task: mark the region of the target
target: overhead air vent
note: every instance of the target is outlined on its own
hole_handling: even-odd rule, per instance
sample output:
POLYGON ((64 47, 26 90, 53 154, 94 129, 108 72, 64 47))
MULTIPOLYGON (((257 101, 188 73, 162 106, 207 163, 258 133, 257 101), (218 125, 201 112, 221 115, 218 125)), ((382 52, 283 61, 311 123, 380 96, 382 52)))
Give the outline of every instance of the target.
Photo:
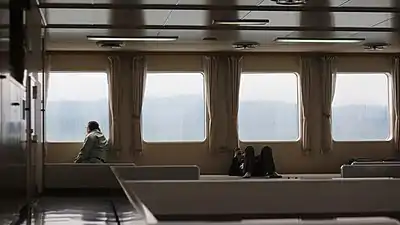
MULTIPOLYGON (((301 5, 306 4, 307 0, 270 0, 276 2, 276 4, 283 5, 301 5)), ((318 1, 320 0, 316 0, 318 1)))
POLYGON ((125 46, 125 43, 120 41, 100 41, 96 42, 97 46, 102 48, 119 49, 125 46))
POLYGON ((385 49, 390 45, 386 43, 367 43, 363 45, 364 49, 370 51, 380 51, 385 49))
POLYGON ((234 43, 233 43, 232 47, 239 50, 243 50, 254 49, 259 46, 259 43, 257 42, 236 42, 234 43))

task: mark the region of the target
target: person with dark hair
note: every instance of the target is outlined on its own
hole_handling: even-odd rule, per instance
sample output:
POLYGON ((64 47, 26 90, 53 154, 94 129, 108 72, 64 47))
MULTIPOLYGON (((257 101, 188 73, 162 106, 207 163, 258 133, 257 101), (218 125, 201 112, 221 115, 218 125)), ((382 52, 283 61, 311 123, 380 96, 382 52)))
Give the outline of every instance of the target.
POLYGON ((90 121, 87 126, 87 134, 85 138, 83 146, 80 151, 74 162, 77 163, 105 163, 106 154, 108 147, 108 142, 105 136, 101 132, 99 124, 95 121, 90 121))
POLYGON ((268 178, 281 178, 282 176, 277 173, 276 170, 272 152, 272 149, 268 146, 263 147, 260 154, 256 156, 254 147, 250 146, 247 146, 244 152, 239 149, 235 150, 234 161, 236 165, 232 165, 230 171, 230 175, 240 175, 234 169, 238 164, 241 171, 240 174, 245 178, 249 178, 253 176, 258 177, 264 176, 268 178), (235 171, 235 174, 232 172, 235 171))

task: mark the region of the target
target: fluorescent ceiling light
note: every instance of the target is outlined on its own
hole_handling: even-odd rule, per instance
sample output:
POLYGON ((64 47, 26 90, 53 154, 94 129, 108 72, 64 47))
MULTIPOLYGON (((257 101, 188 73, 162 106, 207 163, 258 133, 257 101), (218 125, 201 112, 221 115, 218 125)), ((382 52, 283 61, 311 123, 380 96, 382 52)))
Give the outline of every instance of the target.
POLYGON ((155 41, 153 42, 162 41, 175 41, 180 37, 174 36, 153 36, 135 37, 118 37, 100 36, 87 36, 88 40, 95 41, 155 41))
POLYGON ((249 25, 247 26, 256 25, 265 25, 270 22, 268 21, 270 20, 256 20, 250 19, 248 20, 215 20, 214 19, 213 24, 220 25, 249 25))
POLYGON ((277 42, 288 43, 358 43, 366 40, 362 38, 278 38, 274 40, 277 42))
POLYGON ((0 37, 0 42, 8 42, 9 40, 9 38, 7 37, 0 37))

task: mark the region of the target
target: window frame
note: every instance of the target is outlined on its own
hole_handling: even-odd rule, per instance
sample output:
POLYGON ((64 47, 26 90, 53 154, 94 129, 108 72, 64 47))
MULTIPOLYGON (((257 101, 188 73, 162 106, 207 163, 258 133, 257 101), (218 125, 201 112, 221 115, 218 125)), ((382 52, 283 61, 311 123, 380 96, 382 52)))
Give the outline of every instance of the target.
MULTIPOLYGON (((52 70, 48 72, 48 78, 46 78, 46 85, 42 85, 44 89, 47 94, 45 97, 45 106, 44 127, 43 129, 45 133, 43 134, 47 143, 52 144, 80 144, 84 143, 84 138, 86 137, 82 137, 82 141, 50 141, 49 142, 47 133, 48 133, 47 121, 48 97, 49 95, 51 74, 55 73, 74 74, 90 74, 101 73, 105 74, 107 79, 107 84, 108 82, 108 78, 109 74, 107 71, 93 70, 70 70, 66 71, 58 70, 52 70)), ((107 129, 109 130, 109 135, 111 135, 110 125, 111 119, 110 109, 107 113, 109 123, 100 127, 108 127, 107 129)), ((107 89, 107 97, 109 101, 110 96, 109 89, 107 89)), ((107 137, 108 140, 111 137, 107 137)))
MULTIPOLYGON (((298 122, 298 135, 297 139, 291 140, 241 140, 239 136, 239 126, 238 129, 238 139, 240 144, 249 144, 251 143, 266 144, 285 143, 283 144, 292 143, 300 143, 303 135, 302 130, 302 119, 303 114, 301 109, 302 105, 301 89, 300 76, 299 72, 295 71, 275 71, 277 72, 272 71, 264 72, 259 71, 253 72, 249 71, 242 71, 241 76, 256 75, 280 74, 291 74, 295 75, 296 79, 297 98, 298 122)), ((239 100, 238 111, 239 113, 240 103, 240 89, 239 91, 239 100)), ((238 120, 238 127, 239 125, 239 118, 238 120)), ((241 80, 240 78, 240 82, 241 84, 241 80)))
POLYGON ((332 142, 335 143, 388 143, 393 141, 393 125, 394 121, 393 102, 393 93, 392 74, 388 72, 346 72, 338 71, 337 73, 336 71, 336 76, 341 75, 352 75, 356 76, 369 75, 376 75, 378 76, 385 75, 387 79, 387 86, 388 102, 389 130, 389 134, 387 138, 383 140, 378 140, 373 139, 367 140, 335 140, 333 133, 333 102, 332 100, 331 111, 331 120, 332 118, 331 126, 331 130, 332 142))
MULTIPOLYGON (((144 139, 143 124, 143 115, 142 113, 141 120, 141 124, 142 140, 145 145, 166 145, 187 144, 204 144, 208 142, 209 138, 209 118, 207 106, 207 96, 206 90, 207 92, 205 75, 203 71, 158 71, 160 70, 153 71, 149 70, 147 71, 146 72, 146 82, 145 91, 147 88, 147 77, 152 75, 150 74, 167 74, 180 74, 201 74, 203 87, 203 98, 205 121, 204 127, 205 131, 204 136, 204 140, 195 141, 191 140, 187 141, 180 140, 180 141, 176 140, 172 141, 147 141, 144 139)), ((145 98, 144 100, 145 95, 143 95, 143 106, 145 98)))

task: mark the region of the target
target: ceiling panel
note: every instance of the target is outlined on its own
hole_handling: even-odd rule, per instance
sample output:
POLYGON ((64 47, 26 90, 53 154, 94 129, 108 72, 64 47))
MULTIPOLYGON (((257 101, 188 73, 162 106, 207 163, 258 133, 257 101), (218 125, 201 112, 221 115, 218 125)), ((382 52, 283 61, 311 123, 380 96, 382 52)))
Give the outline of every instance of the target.
MULTIPOLYGON (((227 38, 218 38, 218 41, 223 41, 227 42, 232 43, 236 41, 255 41, 263 44, 271 42, 278 36, 284 36, 289 33, 286 31, 266 31, 268 32, 262 31, 233 31, 236 33, 232 35, 231 31, 216 31, 213 36, 222 37, 229 37, 227 38)), ((175 35, 179 36, 179 41, 190 42, 203 42, 212 43, 216 41, 203 41, 203 37, 209 37, 210 33, 206 31, 177 30, 164 30, 160 32, 160 36, 175 36, 175 35)))
POLYGON ((168 16, 170 11, 168 10, 143 10, 141 11, 125 10, 93 9, 47 9, 47 22, 50 24, 122 24, 133 23, 139 21, 145 21, 139 24, 156 25, 162 25, 168 16))
POLYGON ((182 41, 186 42, 190 41, 191 42, 196 42, 203 41, 203 38, 207 36, 207 31, 201 30, 163 30, 158 34, 161 36, 179 36, 179 40, 177 41, 182 41))
POLYGON ((300 37, 325 38, 344 38, 349 37, 354 33, 350 32, 337 32, 339 31, 331 32, 321 32, 311 31, 301 32, 295 31, 297 32, 292 32, 285 37, 300 37))
POLYGON ((385 20, 379 23, 374 25, 373 27, 384 28, 394 28, 396 25, 396 19, 394 16, 393 18, 385 20))
MULTIPOLYGON (((109 35, 116 36, 135 36, 137 35, 136 31, 124 29, 125 30, 112 29, 114 30, 100 29, 59 29, 51 28, 47 30, 48 34, 48 38, 53 41, 55 40, 60 41, 64 41, 64 42, 81 40, 82 41, 87 41, 87 36, 105 36, 109 35)), ((142 36, 157 36, 157 31, 155 30, 140 30, 142 36)))
POLYGON ((332 14, 335 22, 334 21, 335 26, 340 27, 369 27, 381 22, 385 20, 387 20, 393 17, 391 13, 355 13, 341 12, 337 12, 332 14))
POLYGON ((299 24, 300 13, 298 12, 267 12, 253 11, 245 17, 243 18, 246 19, 269 19, 270 21, 268 25, 273 26, 298 26, 299 24))
POLYGON ((366 42, 380 42, 389 43, 393 43, 393 41, 396 37, 395 33, 379 32, 381 33, 373 32, 357 32, 359 33, 355 33, 352 37, 357 38, 366 38, 366 42))
MULTIPOLYGON (((210 13, 206 11, 192 10, 174 10, 169 17, 168 21, 167 21, 166 25, 209 25, 211 24, 210 13)), ((245 16, 248 12, 246 11, 238 11, 237 14, 237 18, 241 18, 245 16)), ((232 18, 228 18, 226 19, 230 19, 232 18)))
POLYGON ((347 2, 342 6, 351 7, 390 7, 394 6, 395 1, 399 1, 397 0, 351 0, 347 2))

